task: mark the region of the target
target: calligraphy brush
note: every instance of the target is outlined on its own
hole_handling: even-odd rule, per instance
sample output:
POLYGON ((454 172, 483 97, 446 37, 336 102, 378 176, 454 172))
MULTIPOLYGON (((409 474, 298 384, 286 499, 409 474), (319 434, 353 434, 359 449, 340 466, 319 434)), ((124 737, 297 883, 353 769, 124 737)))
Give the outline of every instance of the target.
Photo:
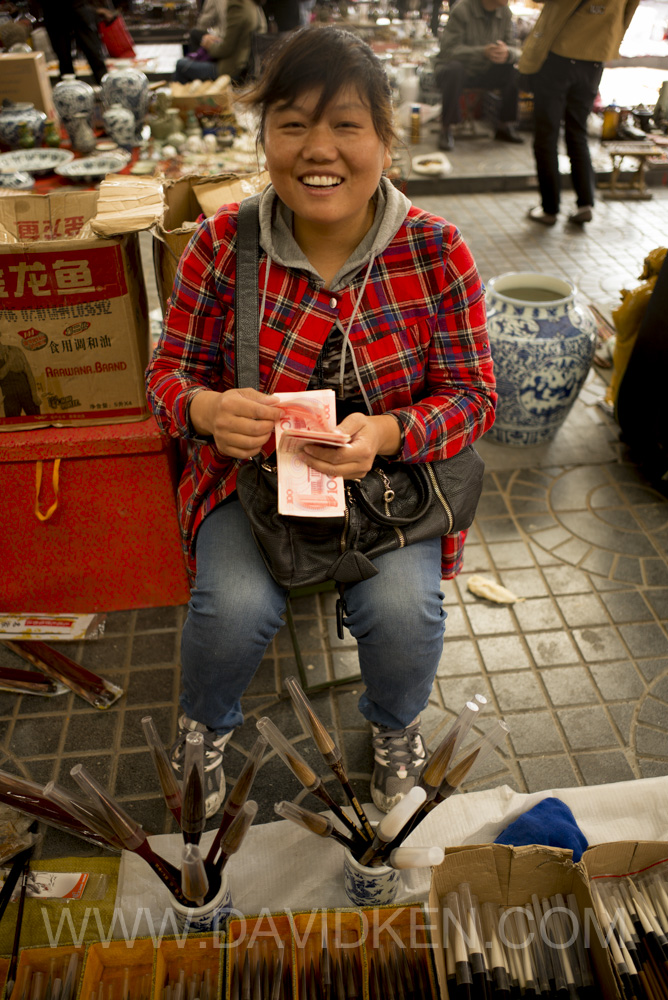
POLYGON ((246 834, 256 815, 259 806, 252 800, 248 800, 241 808, 223 837, 221 843, 221 851, 215 863, 215 867, 219 873, 223 871, 231 855, 238 851, 246 834))
POLYGON ((455 891, 445 894, 451 919, 451 940, 453 949, 455 966, 455 983, 454 996, 459 1000, 467 1000, 471 995, 473 983, 473 974, 464 938, 463 929, 465 918, 461 915, 459 895, 455 891))
POLYGON ((46 694, 55 694, 59 690, 57 684, 42 673, 28 670, 0 667, 0 688, 19 693, 46 694))
POLYGON ((214 863, 222 839, 234 819, 247 799, 255 777, 260 766, 267 742, 264 736, 259 734, 240 773, 226 799, 219 828, 209 849, 206 859, 207 864, 214 863))
POLYGON ((100 709, 109 708, 123 693, 122 689, 78 664, 59 651, 42 642, 4 640, 2 644, 35 666, 50 677, 63 683, 94 707, 100 709))
POLYGON ((91 799, 103 809, 110 825, 125 849, 137 854, 147 862, 177 900, 185 906, 189 906, 191 901, 182 893, 180 882, 180 873, 175 867, 155 853, 148 843, 147 834, 140 825, 119 806, 85 769, 80 763, 71 768, 70 774, 91 799))
POLYGON ((373 840, 374 831, 351 786, 342 761, 342 753, 315 712, 296 678, 293 676, 286 678, 285 685, 292 699, 294 709, 302 726, 304 733, 311 736, 321 754, 341 785, 358 819, 362 829, 362 835, 369 841, 373 840))
POLYGON ((181 791, 175 773, 151 716, 142 717, 141 721, 147 745, 151 753, 165 801, 180 827, 181 809, 181 791))
POLYGON ((321 928, 321 945, 320 972, 323 989, 324 1000, 331 1000, 332 976, 332 960, 328 945, 327 930, 327 924, 323 921, 321 928))
POLYGON ((482 761, 498 746, 508 733, 509 727, 501 720, 497 720, 494 727, 486 736, 482 737, 468 748, 465 756, 450 769, 434 798, 430 801, 426 802, 421 811, 422 814, 427 814, 452 795, 464 780, 476 762, 482 761))
POLYGON ((318 776, 293 746, 266 716, 257 721, 257 728, 265 737, 295 776, 306 789, 325 803, 328 807, 351 832, 356 840, 366 845, 365 837, 353 821, 349 819, 338 804, 334 801, 318 776))
POLYGON ((465 939, 467 943, 468 957, 472 974, 472 992, 484 997, 486 993, 486 971, 482 945, 479 939, 472 898, 469 884, 465 882, 458 885, 458 891, 460 903, 460 915, 465 923, 465 939))
MULTIPOLYGON (((11 956, 6 979, 5 997, 9 1000, 15 984, 20 940, 30 863, 36 845, 36 841, 20 852, 11 868, 8 880, 12 878, 15 867, 18 868, 21 885, 18 903, 14 938, 11 956)), ((30 826, 28 832, 34 834, 37 830, 37 822, 33 821, 30 826)), ((15 880, 9 893, 10 899, 15 883, 19 880, 15 880)), ((3 912, 6 905, 4 903, 3 912)))
POLYGON ((123 846, 108 823, 103 812, 90 799, 82 800, 73 793, 58 786, 55 782, 51 781, 44 786, 43 795, 51 802, 59 806, 84 825, 92 826, 99 836, 109 842, 105 846, 113 847, 120 851, 123 846))
POLYGON ((181 887, 184 895, 190 900, 196 902, 197 906, 202 906, 209 889, 209 881, 206 873, 203 859, 198 845, 188 842, 183 845, 181 861, 181 887))
POLYGON ((282 801, 274 805, 274 811, 284 819, 289 820, 309 831, 323 838, 330 837, 349 849, 355 846, 354 842, 345 834, 337 830, 328 818, 321 814, 314 813, 294 803, 286 801, 282 801))
POLYGON ((409 824, 416 812, 424 803, 426 799, 426 793, 424 789, 418 786, 413 786, 392 808, 389 813, 383 816, 376 829, 374 840, 358 858, 359 864, 366 866, 381 863, 389 852, 388 845, 393 844, 400 838, 405 828, 409 824))
POLYGON ((335 960, 332 980, 333 994, 335 1000, 346 1000, 346 993, 341 960, 337 957, 335 960))
POLYGON ((358 1000, 360 993, 357 981, 354 959, 347 954, 343 956, 343 961, 345 977, 345 992, 346 1000, 358 1000))
POLYGON ((183 793, 181 809, 181 826, 184 842, 198 844, 206 823, 206 816, 204 792, 204 738, 202 732, 194 731, 187 734, 185 742, 183 786, 183 793))
POLYGON ((48 825, 83 838, 98 846, 108 847, 106 840, 89 822, 84 823, 78 819, 68 810, 46 798, 41 786, 32 781, 14 776, 0 770, 0 802, 34 817, 48 825))
POLYGON ((274 966, 270 997, 267 997, 267 1000, 280 1000, 282 987, 284 955, 284 945, 279 945, 278 954, 274 966))
POLYGON ((427 801, 433 799, 444 779, 450 763, 470 729, 479 711, 478 705, 472 701, 468 701, 455 721, 427 761, 422 769, 418 783, 427 792, 427 801))
POLYGON ((394 846, 398 846, 414 830, 426 813, 426 804, 435 799, 444 780, 449 766, 463 740, 469 731, 479 711, 479 705, 472 701, 467 703, 423 767, 417 785, 425 790, 425 805, 413 817, 410 823, 405 826, 401 833, 401 837, 394 846))

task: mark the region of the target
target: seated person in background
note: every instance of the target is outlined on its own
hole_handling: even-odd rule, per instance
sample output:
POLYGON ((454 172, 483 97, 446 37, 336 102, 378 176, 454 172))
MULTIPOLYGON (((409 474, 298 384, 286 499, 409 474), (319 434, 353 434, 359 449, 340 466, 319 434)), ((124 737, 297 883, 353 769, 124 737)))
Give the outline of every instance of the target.
POLYGON ((254 0, 228 0, 226 7, 226 21, 223 34, 205 33, 201 39, 200 45, 208 54, 208 60, 204 61, 187 56, 177 60, 174 79, 183 84, 196 79, 211 80, 223 75, 229 75, 233 82, 240 79, 248 65, 251 53, 251 42, 254 32, 265 33, 267 29, 265 16, 259 3, 254 0))
POLYGON ((196 52, 200 47, 202 39, 207 32, 223 37, 225 30, 227 15, 227 0, 204 0, 197 18, 195 26, 189 33, 187 48, 184 44, 184 55, 196 52))
POLYGON ((442 92, 442 129, 438 147, 447 151, 454 148, 451 126, 460 121, 460 95, 465 88, 476 88, 501 91, 501 97, 495 139, 515 143, 523 141, 516 131, 519 77, 515 64, 521 51, 512 45, 513 36, 512 19, 507 0, 458 0, 450 14, 441 37, 440 48, 435 60, 434 69, 436 80, 442 92))

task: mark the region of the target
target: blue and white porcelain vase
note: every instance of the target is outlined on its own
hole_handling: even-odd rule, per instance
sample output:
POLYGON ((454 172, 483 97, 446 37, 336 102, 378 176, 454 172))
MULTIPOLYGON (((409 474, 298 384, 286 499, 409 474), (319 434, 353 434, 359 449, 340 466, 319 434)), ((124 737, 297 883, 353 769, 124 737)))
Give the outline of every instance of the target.
POLYGON ((516 446, 530 446, 549 442, 567 417, 588 374, 596 346, 596 325, 590 310, 576 301, 576 286, 566 279, 536 272, 511 272, 491 279, 487 284, 486 299, 489 337, 499 398, 495 422, 486 437, 499 443, 516 446))
POLYGON ((138 139, 145 118, 149 101, 149 81, 147 76, 139 70, 129 67, 110 71, 102 78, 101 87, 104 104, 108 108, 115 104, 121 104, 132 112, 136 121, 135 135, 138 139))
POLYGON ((126 107, 119 103, 111 105, 102 115, 105 130, 108 136, 121 147, 130 150, 135 146, 135 139, 136 122, 133 113, 126 107))
POLYGON ((34 145, 41 146, 47 114, 36 109, 32 103, 26 102, 16 102, 3 107, 0 113, 0 142, 13 149, 19 148, 21 133, 25 131, 21 127, 24 122, 28 130, 34 137, 34 145))
POLYGON ((74 115, 83 114, 87 116, 88 124, 91 126, 95 101, 95 94, 93 88, 86 82, 78 79, 74 74, 66 74, 53 89, 53 101, 62 123, 71 137, 71 123, 74 115))

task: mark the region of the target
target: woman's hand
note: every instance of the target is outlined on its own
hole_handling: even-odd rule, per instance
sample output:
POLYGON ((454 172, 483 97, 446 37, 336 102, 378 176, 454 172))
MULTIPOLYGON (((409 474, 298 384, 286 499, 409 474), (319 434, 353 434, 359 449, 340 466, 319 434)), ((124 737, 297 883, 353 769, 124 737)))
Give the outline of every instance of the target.
POLYGON ((283 414, 277 397, 266 395, 250 388, 228 390, 222 393, 206 390, 199 391, 191 401, 189 415, 192 426, 199 434, 212 435, 218 450, 223 454, 234 458, 249 459, 259 453, 274 431, 275 423, 283 414))
POLYGON ((347 416, 336 429, 351 434, 352 438, 349 445, 335 448, 309 445, 303 449, 302 456, 307 465, 327 475, 353 479, 362 478, 373 466, 376 454, 394 455, 399 451, 401 443, 401 432, 397 420, 390 415, 369 416, 360 412, 347 416))

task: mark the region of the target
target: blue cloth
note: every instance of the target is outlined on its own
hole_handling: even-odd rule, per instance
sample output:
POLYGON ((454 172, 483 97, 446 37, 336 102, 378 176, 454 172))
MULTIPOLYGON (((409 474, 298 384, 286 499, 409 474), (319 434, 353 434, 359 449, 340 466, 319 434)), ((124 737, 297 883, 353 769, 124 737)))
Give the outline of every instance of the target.
POLYGON ((516 846, 535 844, 570 849, 573 853, 573 861, 577 863, 588 846, 588 842, 578 826, 570 809, 565 803, 554 797, 548 797, 512 822, 497 838, 495 843, 516 846))

